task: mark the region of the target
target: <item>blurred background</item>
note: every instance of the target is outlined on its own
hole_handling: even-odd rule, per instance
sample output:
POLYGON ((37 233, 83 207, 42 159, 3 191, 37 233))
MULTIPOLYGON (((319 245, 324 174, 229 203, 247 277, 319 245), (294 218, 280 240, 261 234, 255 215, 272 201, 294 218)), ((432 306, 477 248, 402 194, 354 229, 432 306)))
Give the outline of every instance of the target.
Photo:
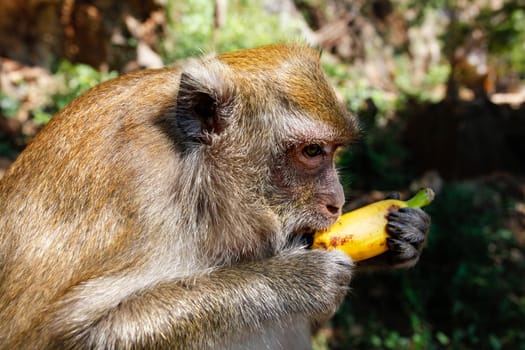
POLYGON ((433 187, 438 197, 427 209, 433 219, 430 237, 419 265, 407 271, 359 273, 353 282, 351 292, 335 318, 314 336, 315 349, 525 349, 525 87, 525 1, 491 0, 369 0, 182 0, 0 0, 0 175, 51 116, 82 92, 100 82, 136 69, 176 65, 190 56, 227 51, 283 41, 302 41, 323 49, 323 65, 341 100, 360 117, 363 133, 350 150, 340 155, 338 162, 347 192, 348 209, 379 199, 397 190, 406 198, 423 186, 433 187))

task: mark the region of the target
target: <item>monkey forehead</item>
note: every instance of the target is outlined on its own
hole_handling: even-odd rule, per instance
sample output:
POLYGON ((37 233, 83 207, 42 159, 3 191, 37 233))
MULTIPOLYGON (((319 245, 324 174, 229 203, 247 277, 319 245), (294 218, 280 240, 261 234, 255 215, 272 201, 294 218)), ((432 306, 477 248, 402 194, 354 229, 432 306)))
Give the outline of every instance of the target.
POLYGON ((354 138, 357 131, 357 123, 354 115, 348 112, 342 103, 338 100, 332 87, 328 84, 327 80, 318 76, 309 74, 309 71, 290 75, 280 87, 281 91, 280 96, 283 105, 287 107, 290 111, 298 111, 303 114, 321 129, 321 126, 334 130, 342 137, 348 139, 354 138))
POLYGON ((357 123, 355 117, 346 111, 343 105, 338 101, 334 91, 328 82, 320 64, 320 52, 302 44, 275 44, 252 49, 242 50, 220 55, 219 60, 227 64, 237 77, 245 96, 252 97, 261 93, 260 89, 264 89, 265 95, 263 99, 256 99, 257 102, 273 106, 275 101, 290 111, 301 111, 311 119, 316 120, 317 130, 319 125, 328 125, 331 131, 330 135, 337 133, 341 138, 352 139, 357 132, 357 123))
POLYGON ((342 121, 338 123, 334 124, 329 123, 312 118, 307 115, 288 114, 284 119, 281 125, 283 129, 282 132, 286 137, 287 141, 293 143, 331 143, 345 145, 351 143, 357 135, 357 129, 354 124, 355 123, 353 118, 347 123, 342 121))
POLYGON ((348 112, 342 103, 338 100, 333 88, 328 82, 319 66, 315 67, 307 67, 296 67, 288 68, 283 74, 285 77, 284 81, 279 85, 279 98, 284 106, 290 111, 296 111, 304 116, 302 120, 304 126, 323 134, 328 138, 336 139, 343 143, 347 143, 355 137, 358 131, 357 121, 354 115, 348 112))

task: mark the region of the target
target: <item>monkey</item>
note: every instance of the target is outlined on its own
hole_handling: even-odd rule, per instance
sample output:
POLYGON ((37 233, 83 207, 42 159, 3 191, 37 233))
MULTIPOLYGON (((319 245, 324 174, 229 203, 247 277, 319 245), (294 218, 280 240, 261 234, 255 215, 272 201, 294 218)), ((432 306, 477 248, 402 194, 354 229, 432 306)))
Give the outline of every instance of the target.
MULTIPOLYGON (((104 82, 77 98, 53 117, 7 170, 0 184, 0 349, 310 349, 311 328, 331 318, 344 298, 357 265, 341 252, 308 249, 298 236, 328 227, 340 216, 345 199, 334 160, 337 150, 351 143, 359 134, 357 117, 348 111, 338 99, 321 68, 319 52, 304 44, 283 43, 192 59, 180 67, 138 71, 104 82)), ((390 215, 390 251, 377 259, 386 267, 411 266, 418 261, 429 225, 429 217, 421 211, 405 210, 390 215)))

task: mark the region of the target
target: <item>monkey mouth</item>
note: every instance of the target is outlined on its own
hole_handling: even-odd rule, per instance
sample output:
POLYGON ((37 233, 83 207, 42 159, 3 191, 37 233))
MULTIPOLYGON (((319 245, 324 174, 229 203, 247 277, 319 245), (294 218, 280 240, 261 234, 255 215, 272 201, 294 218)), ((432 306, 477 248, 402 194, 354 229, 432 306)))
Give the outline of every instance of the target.
POLYGON ((320 221, 315 221, 301 225, 299 225, 290 232, 292 232, 292 236, 307 235, 313 236, 316 232, 328 229, 335 221, 319 220, 320 221))
POLYGON ((314 235, 317 230, 310 227, 303 227, 293 231, 292 235, 290 235, 289 240, 294 242, 298 242, 302 245, 306 246, 308 249, 313 243, 314 235))
POLYGON ((319 217, 312 220, 305 220, 302 222, 298 222, 296 226, 291 229, 289 237, 289 242, 301 242, 301 244, 305 244, 309 247, 313 242, 314 237, 316 232, 324 230, 331 226, 335 221, 329 220, 325 220, 327 219, 319 217))
POLYGON ((311 230, 312 231, 305 231, 301 233, 296 234, 295 237, 292 238, 294 242, 298 243, 298 244, 307 248, 310 248, 313 244, 314 239, 315 231, 311 230))
POLYGON ((315 232, 319 230, 311 226, 301 226, 292 230, 292 236, 309 235, 313 235, 315 232))

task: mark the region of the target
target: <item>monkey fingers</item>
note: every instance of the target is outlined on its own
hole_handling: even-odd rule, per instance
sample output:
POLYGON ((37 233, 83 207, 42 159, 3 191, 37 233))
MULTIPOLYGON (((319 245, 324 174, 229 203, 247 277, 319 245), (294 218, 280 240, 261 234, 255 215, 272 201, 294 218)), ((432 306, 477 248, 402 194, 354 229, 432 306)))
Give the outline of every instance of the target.
POLYGON ((417 246, 423 243, 430 226, 430 219, 428 215, 420 209, 416 209, 407 207, 395 211, 391 211, 388 215, 388 219, 387 230, 390 236, 396 238, 406 241, 417 246))

